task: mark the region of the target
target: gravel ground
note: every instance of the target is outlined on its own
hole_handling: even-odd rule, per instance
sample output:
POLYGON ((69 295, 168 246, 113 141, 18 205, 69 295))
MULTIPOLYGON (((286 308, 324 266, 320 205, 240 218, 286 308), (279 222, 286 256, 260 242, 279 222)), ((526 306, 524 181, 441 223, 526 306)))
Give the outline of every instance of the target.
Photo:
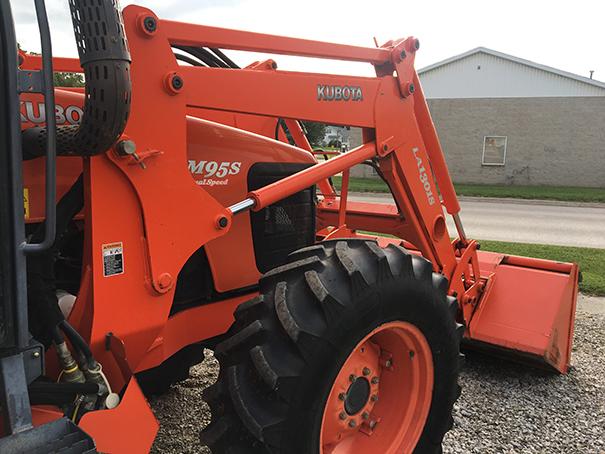
MULTIPOLYGON (((469 354, 461 377, 463 392, 454 410, 454 428, 445 436, 444 453, 605 453, 605 314, 581 311, 577 313, 574 346, 571 371, 565 376, 552 375, 475 354, 469 354)), ((152 400, 151 405, 161 425, 152 453, 211 453, 208 449, 199 445, 198 431, 208 423, 210 417, 208 407, 201 399, 201 391, 216 379, 218 366, 210 351, 206 351, 208 357, 203 363, 192 369, 192 378, 171 389, 167 395, 152 400)))

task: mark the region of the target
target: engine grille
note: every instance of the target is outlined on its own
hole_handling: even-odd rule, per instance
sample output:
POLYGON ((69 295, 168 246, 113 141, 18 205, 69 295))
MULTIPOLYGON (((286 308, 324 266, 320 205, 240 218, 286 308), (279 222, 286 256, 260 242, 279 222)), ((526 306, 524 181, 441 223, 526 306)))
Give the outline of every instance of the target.
MULTIPOLYGON (((315 240, 315 185, 284 199, 257 212, 251 212, 251 226, 256 262, 259 271, 263 273, 277 266, 284 264, 289 253, 295 250, 314 244, 315 240)), ((248 185, 250 191, 260 188, 306 168, 311 164, 287 163, 257 163, 251 167, 248 176, 248 185)))

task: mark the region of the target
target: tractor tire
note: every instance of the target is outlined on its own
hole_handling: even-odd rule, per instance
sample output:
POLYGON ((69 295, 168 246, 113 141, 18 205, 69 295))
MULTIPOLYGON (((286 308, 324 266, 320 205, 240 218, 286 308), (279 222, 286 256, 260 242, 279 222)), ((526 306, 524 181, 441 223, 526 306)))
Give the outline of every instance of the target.
POLYGON ((198 344, 192 344, 180 350, 156 367, 140 372, 136 374, 137 381, 141 389, 146 397, 161 395, 166 393, 172 385, 190 378, 190 368, 195 365, 201 363, 204 359, 204 349, 202 345, 198 344))
POLYGON ((429 262, 395 245, 382 249, 376 242, 357 239, 338 239, 302 249, 290 255, 291 262, 266 273, 260 281, 260 295, 238 307, 226 340, 218 345, 214 353, 220 364, 219 380, 205 391, 204 397, 212 411, 212 421, 201 433, 201 440, 214 454, 267 453, 329 454, 338 445, 337 452, 368 453, 440 453, 443 437, 453 424, 451 411, 460 391, 458 380, 460 358, 459 347, 464 327, 456 322, 457 301, 446 295, 448 283, 442 275, 433 272, 429 262))

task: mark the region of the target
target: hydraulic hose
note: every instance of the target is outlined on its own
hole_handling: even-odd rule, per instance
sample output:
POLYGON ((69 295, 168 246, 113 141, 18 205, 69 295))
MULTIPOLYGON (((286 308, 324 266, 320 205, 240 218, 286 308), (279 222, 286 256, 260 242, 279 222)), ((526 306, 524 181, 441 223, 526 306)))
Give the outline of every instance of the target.
MULTIPOLYGON (((103 153, 113 146, 124 130, 130 112, 131 92, 130 67, 130 56, 121 16, 116 0, 69 0, 73 26, 81 65, 84 70, 86 83, 84 113, 80 124, 72 126, 61 126, 57 128, 57 155, 90 156, 103 153)), ((47 127, 34 127, 23 131, 22 136, 24 159, 30 159, 44 155, 47 132, 47 127)))
POLYGON ((65 320, 64 320, 58 325, 64 333, 71 342, 75 349, 84 356, 87 365, 92 366, 96 364, 93 355, 89 346, 79 333, 65 320))
MULTIPOLYGON (((51 248, 37 255, 33 255, 28 258, 27 265, 28 300, 29 325, 32 333, 37 340, 47 347, 52 340, 56 345, 62 342, 62 335, 56 328, 64 318, 57 303, 56 288, 55 257, 63 243, 68 226, 77 213, 81 211, 84 204, 83 175, 80 175, 69 190, 65 193, 57 205, 56 212, 56 239, 51 248)), ((43 237, 45 230, 45 220, 32 235, 30 241, 37 242, 43 237)))
POLYGON ((72 403, 77 395, 96 395, 99 391, 99 386, 94 383, 61 383, 38 381, 34 381, 29 387, 29 397, 32 405, 55 405, 60 406, 72 403))

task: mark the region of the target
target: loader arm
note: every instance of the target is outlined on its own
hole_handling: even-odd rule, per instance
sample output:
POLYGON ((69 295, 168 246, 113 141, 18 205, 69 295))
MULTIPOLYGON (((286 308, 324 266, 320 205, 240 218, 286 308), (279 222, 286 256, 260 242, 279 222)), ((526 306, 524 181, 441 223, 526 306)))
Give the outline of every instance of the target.
MULTIPOLYGON (((293 39, 285 39, 276 36, 161 20, 144 8, 132 6, 125 9, 125 17, 153 17, 158 23, 157 31, 151 35, 144 31, 141 21, 125 21, 125 29, 135 26, 129 35, 132 52, 144 52, 138 59, 139 63, 148 56, 169 55, 170 45, 215 46, 228 49, 251 50, 280 54, 363 61, 376 65, 377 73, 396 73, 373 78, 252 69, 234 71, 229 69, 179 66, 163 75, 165 82, 175 73, 185 82, 177 97, 189 107, 261 115, 286 119, 297 145, 304 149, 310 148, 306 139, 294 126, 292 119, 309 120, 362 127, 373 140, 364 146, 364 154, 350 153, 320 164, 306 172, 289 177, 269 187, 250 194, 257 202, 253 209, 259 210, 276 201, 369 159, 377 159, 400 210, 399 236, 411 242, 433 263, 434 268, 450 278, 457 263, 447 230, 437 187, 443 196, 443 202, 449 213, 457 217, 459 205, 413 64, 419 41, 411 38, 377 49, 293 39), (348 99, 317 99, 326 90, 330 91, 347 87, 348 99), (241 87, 233 92, 220 90, 220 86, 241 87), (267 203, 257 203, 270 192, 272 196, 267 203), (239 90, 245 90, 246 97, 242 97, 239 90), (432 144, 430 151, 424 142, 432 144), (414 194, 426 194, 422 198, 414 194), (140 38, 142 46, 136 44, 140 38)), ((57 70, 75 70, 75 65, 68 58, 56 62, 57 70)), ((38 63, 35 56, 27 56, 24 67, 36 67, 38 63)), ((327 199, 332 198, 328 185, 321 184, 327 199)), ((460 240, 466 240, 460 228, 460 240)), ((374 226, 368 224, 367 229, 374 230, 374 226)), ((177 95, 168 87, 169 94, 177 95)))
MULTIPOLYGON (((450 295, 456 296, 460 304, 459 319, 467 325, 467 338, 484 329, 471 319, 476 314, 486 314, 488 293, 492 295, 498 268, 506 258, 478 252, 479 245, 466 237, 459 216, 459 206, 434 126, 413 64, 419 41, 412 38, 390 42, 376 49, 297 39, 162 20, 146 7, 130 6, 124 10, 124 23, 132 56, 133 104, 123 140, 132 139, 141 153, 125 156, 113 149, 101 159, 91 159, 85 170, 90 194, 90 206, 111 206, 113 199, 104 189, 108 184, 120 189, 126 180, 137 197, 121 199, 124 212, 140 211, 145 240, 143 251, 147 264, 139 270, 153 289, 154 297, 166 301, 153 309, 148 327, 125 324, 121 329, 138 338, 130 344, 129 358, 137 364, 165 319, 176 275, 188 257, 205 243, 230 231, 233 215, 251 209, 256 211, 318 182, 323 196, 318 206, 318 226, 329 238, 356 234, 355 229, 390 234, 431 261, 434 270, 448 277, 450 295), (299 148, 310 150, 304 135, 295 127, 297 119, 363 127, 364 145, 251 193, 238 203, 226 208, 190 181, 184 168, 186 143, 184 117, 188 111, 241 113, 285 120, 299 148), (375 66, 377 77, 360 77, 281 71, 270 61, 239 69, 179 65, 170 46, 198 46, 366 62, 375 66), (394 195, 395 207, 346 202, 347 186, 336 196, 326 179, 342 171, 346 182, 349 168, 367 160, 375 161, 394 195), (448 213, 454 217, 458 237, 452 241, 444 219, 448 213), (189 211, 173 201, 175 197, 191 206, 205 206, 204 211, 189 211), (164 239, 171 238, 171 247, 167 248, 164 239), (138 335, 151 326, 156 327, 143 335, 138 335)), ((553 266, 548 279, 562 279, 565 304, 553 308, 546 327, 537 327, 550 341, 526 342, 521 334, 512 340, 500 333, 499 346, 540 356, 547 351, 569 352, 570 336, 558 336, 559 341, 552 343, 552 319, 563 320, 560 330, 569 333, 577 286, 577 268, 563 274, 553 266), (559 308, 569 315, 559 317, 559 308)), ((110 290, 93 278, 83 289, 82 300, 101 294, 124 291, 119 286, 110 290)), ((100 316, 86 326, 92 343, 101 346, 106 327, 100 316)), ((97 238, 124 235, 94 216, 89 224, 90 231, 102 232, 97 238)), ((77 62, 69 59, 55 59, 56 70, 77 71, 77 62)), ((565 372, 570 355, 561 352, 554 368, 565 372)), ((91 320, 91 303, 78 311, 76 320, 91 320)), ((505 325, 514 331, 520 327, 522 308, 515 309, 520 314, 505 325)), ((40 66, 35 57, 26 56, 23 68, 40 66)), ((511 289, 500 304, 517 299, 511 289)), ((548 305, 546 296, 540 296, 538 309, 548 305)), ((133 224, 132 241, 141 235, 133 224)), ((528 266, 515 268, 519 274, 532 267, 528 266)), ((481 341, 495 343, 487 334, 481 341)), ((93 255, 88 271, 98 259, 93 255)))
MULTIPOLYGON (((573 315, 577 290, 577 267, 569 265, 564 272, 554 263, 547 267, 531 258, 516 266, 505 256, 478 252, 479 244, 466 237, 459 215, 460 208, 440 145, 414 65, 414 58, 420 42, 413 38, 391 41, 378 48, 368 48, 297 39, 161 20, 148 9, 131 6, 125 9, 125 24, 132 47, 135 62, 156 62, 159 55, 170 60, 153 74, 147 71, 137 77, 164 79, 164 89, 154 86, 159 100, 169 94, 187 107, 296 120, 308 120, 363 128, 364 144, 358 148, 249 193, 247 198, 216 215, 216 228, 223 234, 229 230, 232 216, 250 209, 258 211, 315 183, 328 190, 318 205, 319 227, 329 227, 327 238, 356 234, 347 227, 347 219, 354 214, 347 209, 346 184, 337 198, 327 185, 326 178, 341 172, 346 183, 350 167, 370 159, 377 164, 392 192, 397 210, 387 223, 370 204, 355 207, 355 228, 396 235, 432 262, 433 270, 449 278, 449 295, 457 297, 460 306, 459 319, 467 325, 466 337, 476 346, 486 345, 530 357, 564 373, 569 363, 573 315), (200 46, 288 55, 367 62, 375 67, 377 77, 360 77, 294 72, 277 70, 274 64, 261 64, 235 71, 230 69, 178 66, 170 50, 171 45, 200 46), (537 321, 528 322, 524 314, 526 299, 515 296, 515 282, 532 282, 523 288, 531 297, 532 311, 543 314, 537 321), (458 236, 452 241, 445 222, 446 212, 453 216, 458 236), (158 24, 152 33, 144 30, 143 18, 150 18, 158 24), (166 85, 175 75, 183 82, 177 90, 166 85), (539 288, 556 288, 550 295, 539 288), (329 216, 338 206, 338 216, 329 216)), ((155 246, 151 233, 149 240, 151 269, 162 256, 153 253, 155 246)), ((298 146, 308 150, 307 141, 294 133, 298 146)), ((134 105, 133 117, 145 118, 143 111, 136 111, 144 105, 134 105)), ((132 124, 126 131, 134 137, 140 134, 132 124)), ((124 172, 135 185, 132 172, 124 172)), ((123 168, 127 165, 113 158, 123 168)), ((138 73, 135 65, 133 77, 138 73)))
MULTIPOLYGON (((180 66, 177 71, 185 85, 178 95, 187 106, 254 114, 290 119, 309 120, 362 127, 373 138, 372 145, 363 145, 367 152, 354 159, 352 153, 318 164, 314 168, 283 180, 266 189, 257 190, 250 196, 257 199, 256 210, 367 159, 377 159, 394 191, 395 200, 401 211, 401 218, 406 237, 422 251, 423 255, 432 261, 435 268, 450 277, 456 264, 436 186, 449 188, 447 200, 456 214, 457 200, 443 157, 434 164, 430 161, 423 134, 433 133, 432 146, 439 146, 432 123, 420 127, 415 111, 415 104, 423 104, 427 116, 425 103, 413 65, 419 42, 412 37, 377 49, 301 40, 156 19, 159 27, 152 40, 144 41, 143 53, 156 55, 171 45, 208 46, 228 49, 251 50, 277 54, 307 56, 367 62, 376 65, 378 72, 396 73, 373 78, 248 69, 233 71, 229 69, 180 66), (342 99, 329 99, 332 90, 345 90, 342 99), (273 195, 268 203, 257 203, 271 191, 273 195), (431 167, 444 180, 435 181, 431 174, 431 167), (239 87, 232 91, 219 90, 218 86, 239 87), (309 171, 317 178, 308 178, 309 171), (412 194, 426 194, 422 198, 412 194)), ((153 12, 137 7, 127 7, 124 15, 143 16, 153 12)), ((443 156, 439 147, 432 152, 436 156, 443 156)))

